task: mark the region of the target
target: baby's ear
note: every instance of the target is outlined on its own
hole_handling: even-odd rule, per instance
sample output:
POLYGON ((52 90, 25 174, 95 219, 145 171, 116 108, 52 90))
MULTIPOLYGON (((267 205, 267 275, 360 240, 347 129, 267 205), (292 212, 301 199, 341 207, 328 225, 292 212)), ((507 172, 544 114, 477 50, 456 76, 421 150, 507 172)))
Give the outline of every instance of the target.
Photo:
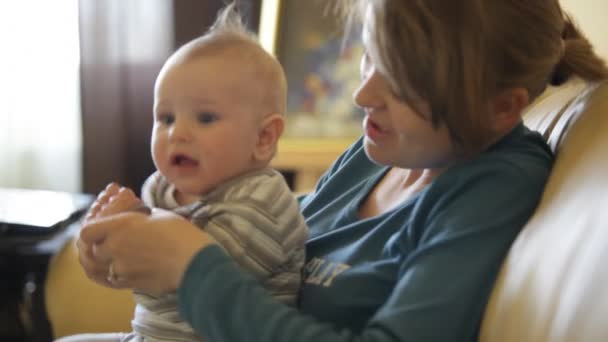
POLYGON ((255 147, 253 156, 255 160, 265 162, 270 161, 276 152, 277 147, 277 143, 283 132, 285 123, 284 117, 280 114, 272 114, 264 116, 259 128, 257 143, 255 147))

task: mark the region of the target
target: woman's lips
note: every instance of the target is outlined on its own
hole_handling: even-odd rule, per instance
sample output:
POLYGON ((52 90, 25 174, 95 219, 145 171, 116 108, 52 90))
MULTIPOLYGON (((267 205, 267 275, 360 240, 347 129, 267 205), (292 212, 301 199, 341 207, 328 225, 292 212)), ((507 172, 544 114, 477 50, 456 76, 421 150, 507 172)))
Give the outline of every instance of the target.
POLYGON ((373 141, 377 141, 381 139, 382 137, 386 135, 386 132, 372 120, 368 117, 366 117, 364 121, 364 127, 365 135, 370 139, 373 141))

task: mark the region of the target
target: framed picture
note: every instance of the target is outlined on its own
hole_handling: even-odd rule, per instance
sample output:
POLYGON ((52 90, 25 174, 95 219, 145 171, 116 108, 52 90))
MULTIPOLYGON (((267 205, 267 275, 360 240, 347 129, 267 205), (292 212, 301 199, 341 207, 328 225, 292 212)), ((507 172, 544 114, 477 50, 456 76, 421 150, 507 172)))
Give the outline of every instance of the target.
POLYGON ((285 138, 337 138, 354 137, 361 134, 362 111, 354 105, 352 95, 359 83, 359 62, 363 50, 359 39, 344 40, 341 31, 341 24, 337 18, 328 13, 328 1, 314 0, 307 1, 289 0, 262 0, 259 36, 262 44, 279 59, 285 70, 289 88, 287 122, 285 138))

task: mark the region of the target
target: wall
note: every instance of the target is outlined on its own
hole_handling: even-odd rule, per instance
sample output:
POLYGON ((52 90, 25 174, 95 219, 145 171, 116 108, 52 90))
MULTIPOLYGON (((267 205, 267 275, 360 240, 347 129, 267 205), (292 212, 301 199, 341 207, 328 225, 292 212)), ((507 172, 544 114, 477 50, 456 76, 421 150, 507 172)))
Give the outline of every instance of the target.
POLYGON ((562 7, 575 18, 577 23, 594 45, 598 54, 608 61, 608 0, 561 0, 562 7))

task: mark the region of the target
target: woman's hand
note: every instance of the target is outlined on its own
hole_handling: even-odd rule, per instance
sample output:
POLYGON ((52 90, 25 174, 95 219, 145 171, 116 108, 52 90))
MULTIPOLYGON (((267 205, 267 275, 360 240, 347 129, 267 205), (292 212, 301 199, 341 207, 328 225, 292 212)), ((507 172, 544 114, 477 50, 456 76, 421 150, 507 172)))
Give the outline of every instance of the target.
POLYGON ((80 262, 89 278, 103 285, 115 288, 134 288, 150 294, 160 294, 176 290, 190 261, 199 250, 213 243, 212 238, 199 228, 183 218, 168 211, 155 209, 150 216, 135 212, 126 212, 85 221, 78 242, 80 262), (113 280, 108 277, 110 266, 114 274, 113 280))

